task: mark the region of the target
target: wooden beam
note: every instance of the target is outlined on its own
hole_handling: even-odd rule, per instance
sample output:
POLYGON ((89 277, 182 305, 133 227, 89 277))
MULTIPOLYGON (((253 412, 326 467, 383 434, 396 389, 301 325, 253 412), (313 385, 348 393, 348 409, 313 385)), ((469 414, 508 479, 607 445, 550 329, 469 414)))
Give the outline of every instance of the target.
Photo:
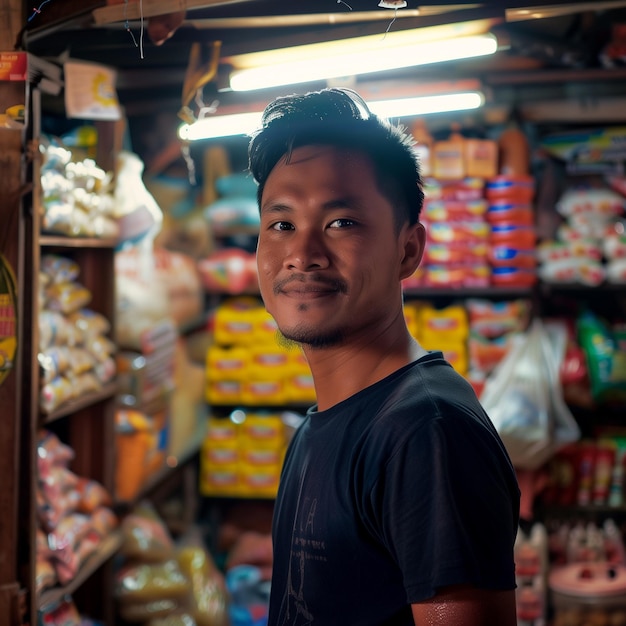
POLYGON ((133 20, 194 9, 198 9, 248 2, 252 0, 144 0, 127 3, 111 5, 95 9, 92 13, 95 25, 101 25, 128 20, 133 20))
POLYGON ((16 41, 23 25, 24 21, 24 16, 22 3, 16 0, 4 0, 0 4, 0 42, 2 42, 0 49, 3 51, 10 51, 14 49, 16 41))

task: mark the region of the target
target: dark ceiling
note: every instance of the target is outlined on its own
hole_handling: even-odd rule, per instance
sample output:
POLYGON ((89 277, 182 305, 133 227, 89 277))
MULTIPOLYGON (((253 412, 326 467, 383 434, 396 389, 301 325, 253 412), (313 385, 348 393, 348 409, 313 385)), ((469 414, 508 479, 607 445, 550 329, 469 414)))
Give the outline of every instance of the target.
POLYGON ((420 82, 476 78, 487 88, 493 101, 520 102, 551 98, 626 95, 626 52, 609 67, 601 59, 617 23, 626 24, 626 2, 525 2, 485 2, 476 4, 441 2, 420 5, 410 0, 407 7, 395 10, 378 6, 378 0, 208 0, 204 4, 195 0, 170 2, 172 6, 187 8, 166 18, 153 16, 155 8, 169 5, 162 0, 143 0, 144 15, 138 20, 131 4, 102 7, 104 3, 50 1, 29 23, 18 45, 42 57, 72 57, 100 62, 118 69, 118 96, 130 117, 156 110, 177 110, 181 104, 183 83, 193 43, 202 42, 204 54, 209 55, 214 42, 219 42, 220 66, 215 78, 204 86, 202 96, 206 103, 217 98, 221 103, 245 102, 247 98, 271 98, 274 93, 250 96, 221 90, 221 78, 228 69, 227 57, 245 52, 361 35, 396 30, 483 19, 493 20, 493 30, 504 45, 495 56, 479 61, 449 62, 440 66, 425 66, 359 79, 420 82), (170 21, 171 37, 158 46, 151 40, 159 21, 170 21), (63 3, 82 7, 69 17, 61 13, 63 3), (530 19, 531 12, 555 16, 530 19))

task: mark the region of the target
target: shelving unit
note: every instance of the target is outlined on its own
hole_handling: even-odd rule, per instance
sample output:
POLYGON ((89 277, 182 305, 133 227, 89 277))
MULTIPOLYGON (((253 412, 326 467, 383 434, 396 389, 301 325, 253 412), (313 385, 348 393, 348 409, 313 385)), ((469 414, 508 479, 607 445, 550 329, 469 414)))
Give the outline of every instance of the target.
MULTIPOLYGON (((20 233, 19 287, 21 296, 19 357, 20 403, 14 409, 21 425, 19 474, 10 478, 18 484, 19 527, 16 538, 17 560, 16 569, 23 601, 6 624, 37 623, 39 611, 54 604, 69 593, 78 604, 108 625, 115 624, 111 601, 113 580, 111 560, 121 545, 121 535, 116 531, 109 535, 87 559, 71 582, 36 593, 36 529, 38 525, 37 505, 35 495, 38 478, 36 448, 40 429, 50 430, 74 450, 74 456, 69 469, 79 476, 98 481, 112 494, 115 463, 114 450, 114 411, 117 386, 114 380, 95 392, 83 395, 62 404, 46 414, 40 410, 40 376, 38 363, 39 341, 39 282, 40 260, 44 254, 55 254, 73 259, 80 267, 80 281, 92 294, 88 307, 105 316, 113 327, 115 309, 114 240, 69 237, 41 234, 41 211, 40 158, 36 154, 34 159, 26 164, 26 179, 32 182, 32 194, 24 195, 19 227, 20 233)), ((23 140, 36 142, 41 133, 42 95, 36 85, 24 83, 28 134, 23 140)))

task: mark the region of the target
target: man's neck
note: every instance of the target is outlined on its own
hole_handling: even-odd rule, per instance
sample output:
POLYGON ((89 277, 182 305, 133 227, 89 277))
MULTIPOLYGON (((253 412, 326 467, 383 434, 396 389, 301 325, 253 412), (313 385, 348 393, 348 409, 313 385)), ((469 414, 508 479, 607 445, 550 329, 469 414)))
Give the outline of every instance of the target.
POLYGON ((379 381, 427 353, 406 331, 394 341, 382 346, 378 343, 368 343, 361 345, 344 345, 332 348, 316 349, 304 346, 303 349, 311 370, 315 385, 318 409, 325 410, 379 381))

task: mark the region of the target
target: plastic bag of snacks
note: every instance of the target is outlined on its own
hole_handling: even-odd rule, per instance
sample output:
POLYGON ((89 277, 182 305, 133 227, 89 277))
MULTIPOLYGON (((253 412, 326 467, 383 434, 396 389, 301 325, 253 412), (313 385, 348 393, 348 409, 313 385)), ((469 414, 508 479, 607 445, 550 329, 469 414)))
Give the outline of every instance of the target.
POLYGON ((515 468, 532 470, 537 469, 547 462, 556 451, 580 438, 580 430, 573 416, 563 400, 559 377, 560 366, 565 349, 567 332, 563 325, 555 323, 548 326, 539 319, 535 319, 526 335, 518 339, 487 381, 480 399, 504 442, 515 468))

